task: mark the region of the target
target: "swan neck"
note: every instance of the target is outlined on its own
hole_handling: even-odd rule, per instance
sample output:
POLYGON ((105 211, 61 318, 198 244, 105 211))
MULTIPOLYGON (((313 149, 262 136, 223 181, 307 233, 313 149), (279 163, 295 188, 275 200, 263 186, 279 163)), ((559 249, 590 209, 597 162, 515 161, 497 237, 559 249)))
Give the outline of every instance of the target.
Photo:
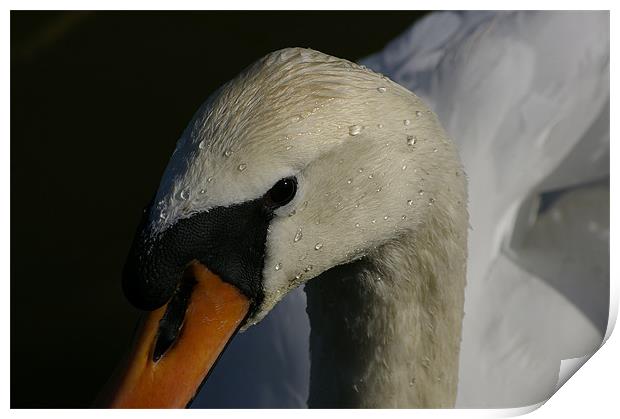
POLYGON ((366 258, 334 268, 306 284, 307 310, 311 325, 310 347, 311 357, 311 372, 309 406, 318 408, 393 407, 453 407, 456 397, 465 279, 467 221, 454 216, 450 223, 430 219, 426 227, 384 245, 366 258))

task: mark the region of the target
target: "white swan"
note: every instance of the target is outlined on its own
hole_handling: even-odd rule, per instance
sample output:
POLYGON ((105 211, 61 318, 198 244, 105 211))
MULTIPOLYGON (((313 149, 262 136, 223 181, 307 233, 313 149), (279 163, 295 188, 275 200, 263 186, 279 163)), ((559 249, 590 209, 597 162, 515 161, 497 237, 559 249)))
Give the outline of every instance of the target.
POLYGON ((151 309, 163 305, 172 295, 172 302, 148 317, 128 370, 112 400, 112 406, 177 406, 187 404, 237 324, 246 328, 262 319, 288 292, 308 280, 308 311, 312 325, 311 347, 312 365, 310 407, 452 407, 456 396, 466 263, 467 223, 466 181, 455 149, 432 112, 415 95, 385 77, 350 62, 310 50, 292 48, 269 54, 215 93, 198 112, 177 144, 154 201, 137 236, 126 268, 124 286, 129 299, 139 307, 151 309), (184 271, 192 275, 176 288, 184 271))
MULTIPOLYGON (((360 61, 418 94, 433 109, 457 144, 469 180, 470 216, 468 275, 457 407, 515 407, 538 403, 549 397, 556 389, 561 359, 585 356, 596 350, 605 332, 608 310, 609 270, 609 187, 603 181, 609 177, 609 12, 554 12, 435 12, 411 27, 379 53, 360 61), (557 196, 561 198, 548 205, 546 196, 557 196), (543 201, 545 211, 536 211, 537 203, 543 201)), ((207 407, 306 407, 310 366, 307 354, 310 329, 305 311, 306 300, 303 290, 292 291, 264 321, 235 338, 192 406, 207 407), (247 369, 257 372, 248 377, 247 369)))

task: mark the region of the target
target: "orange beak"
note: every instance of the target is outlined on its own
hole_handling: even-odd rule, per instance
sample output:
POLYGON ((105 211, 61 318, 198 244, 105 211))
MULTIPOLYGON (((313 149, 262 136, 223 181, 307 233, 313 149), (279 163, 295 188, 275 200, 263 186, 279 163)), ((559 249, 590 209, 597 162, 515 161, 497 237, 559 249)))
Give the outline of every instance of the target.
POLYGON ((117 371, 100 400, 105 406, 113 408, 182 408, 188 405, 229 341, 236 332, 248 313, 250 302, 237 288, 223 281, 200 263, 194 261, 186 271, 184 281, 191 281, 185 313, 179 329, 172 342, 166 342, 166 337, 162 335, 162 324, 166 321, 167 311, 179 309, 171 307, 172 302, 150 313, 142 320, 130 354, 117 371))

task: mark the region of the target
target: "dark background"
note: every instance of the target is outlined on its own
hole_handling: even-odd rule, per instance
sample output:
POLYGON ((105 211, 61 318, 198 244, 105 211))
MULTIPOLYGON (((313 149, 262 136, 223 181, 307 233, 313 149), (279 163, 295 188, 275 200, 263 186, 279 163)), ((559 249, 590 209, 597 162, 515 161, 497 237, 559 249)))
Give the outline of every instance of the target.
POLYGON ((267 52, 290 46, 309 47, 353 61, 377 51, 421 16, 422 12, 116 12, 94 13, 69 12, 11 12, 11 407, 88 407, 127 346, 138 314, 124 299, 120 287, 120 272, 142 209, 154 193, 173 147, 193 113, 211 92, 267 52))

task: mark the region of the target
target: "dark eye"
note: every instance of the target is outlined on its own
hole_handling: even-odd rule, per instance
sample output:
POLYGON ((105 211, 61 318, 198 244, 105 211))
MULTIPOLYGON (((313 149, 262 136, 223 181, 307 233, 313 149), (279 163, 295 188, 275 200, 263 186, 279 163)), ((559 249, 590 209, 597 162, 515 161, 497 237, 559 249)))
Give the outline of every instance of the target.
POLYGON ((275 208, 283 206, 290 202, 293 198, 297 190, 297 181, 295 177, 290 177, 279 180, 267 193, 266 198, 267 202, 270 207, 275 208))

